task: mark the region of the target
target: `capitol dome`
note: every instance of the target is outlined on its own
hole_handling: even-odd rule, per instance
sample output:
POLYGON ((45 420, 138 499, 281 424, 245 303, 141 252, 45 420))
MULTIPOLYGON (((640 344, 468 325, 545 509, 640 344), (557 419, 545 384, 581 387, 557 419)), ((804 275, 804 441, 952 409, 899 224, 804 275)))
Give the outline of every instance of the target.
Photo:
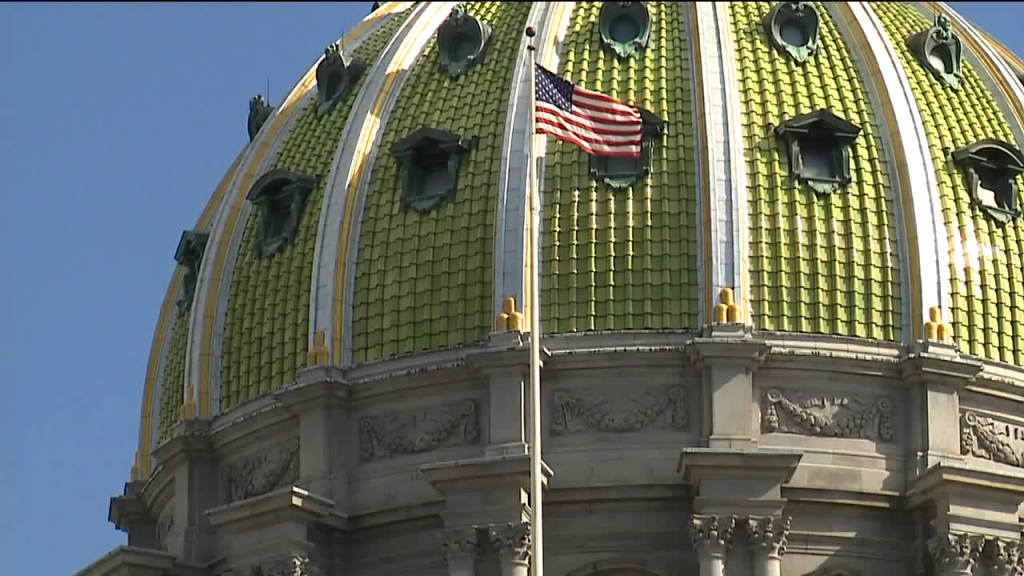
POLYGON ((138 449, 123 495, 111 500, 110 518, 129 541, 81 572, 90 575, 380 575, 411 571, 440 576, 526 576, 530 558, 529 369, 531 279, 538 274, 541 329, 545 568, 551 576, 631 575, 798 576, 1018 574, 1024 474, 1024 61, 940 2, 391 2, 382 4, 325 52, 282 102, 250 101, 247 145, 226 172, 194 227, 167 242, 171 280, 159 314, 145 378, 138 449), (643 149, 638 158, 595 155, 547 135, 532 140, 530 42, 537 63, 573 83, 641 109, 643 149), (529 185, 534 173, 542 199, 538 266, 531 263, 529 185))

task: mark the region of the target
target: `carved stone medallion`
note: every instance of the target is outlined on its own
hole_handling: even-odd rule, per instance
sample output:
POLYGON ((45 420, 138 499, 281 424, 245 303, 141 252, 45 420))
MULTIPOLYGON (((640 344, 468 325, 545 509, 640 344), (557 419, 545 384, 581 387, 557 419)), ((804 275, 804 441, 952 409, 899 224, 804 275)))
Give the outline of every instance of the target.
POLYGON ((296 482, 299 474, 299 437, 294 437, 288 441, 277 445, 259 455, 235 461, 225 466, 222 477, 224 503, 230 503, 255 497, 296 482))
POLYGON ((961 453, 1017 467, 1024 465, 1024 450, 1020 450, 1020 446, 1024 441, 1024 428, 996 421, 990 418, 980 416, 971 411, 965 411, 961 417, 961 453), (1014 443, 1019 448, 1015 450, 1014 443))
POLYGON ((479 436, 476 404, 472 399, 461 402, 417 411, 402 412, 388 415, 363 418, 360 425, 360 455, 363 462, 384 458, 420 453, 439 448, 475 443, 479 436))
POLYGON ((688 416, 683 386, 674 385, 664 389, 626 393, 616 398, 593 390, 577 393, 562 390, 556 391, 553 397, 554 410, 551 427, 551 435, 564 435, 589 431, 610 432, 628 432, 653 428, 675 430, 686 430, 688 426, 688 416))
POLYGON ((884 442, 894 441, 894 432, 891 419, 892 402, 889 398, 881 397, 870 399, 854 395, 812 395, 794 391, 784 391, 776 388, 766 391, 766 401, 762 406, 762 419, 764 432, 782 432, 825 437, 862 438, 884 442))

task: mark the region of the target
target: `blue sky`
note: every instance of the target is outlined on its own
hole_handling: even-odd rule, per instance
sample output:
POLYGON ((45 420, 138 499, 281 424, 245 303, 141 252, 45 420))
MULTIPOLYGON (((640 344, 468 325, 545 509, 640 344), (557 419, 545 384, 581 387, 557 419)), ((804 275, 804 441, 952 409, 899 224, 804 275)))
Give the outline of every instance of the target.
MULTIPOLYGON (((5 574, 70 575, 127 539, 106 521, 109 497, 121 492, 136 448, 143 378, 157 314, 174 265, 173 254, 182 230, 192 227, 219 179, 247 140, 248 99, 270 86, 272 102, 277 103, 329 44, 369 12, 370 2, 330 3, 131 4, 0 4, 0 169, 4 176, 0 227, 0 388, 6 413, 0 420, 0 547, 5 574)), ((1024 41, 1014 27, 1024 20, 1023 3, 954 2, 961 13, 1023 55, 1024 41)))

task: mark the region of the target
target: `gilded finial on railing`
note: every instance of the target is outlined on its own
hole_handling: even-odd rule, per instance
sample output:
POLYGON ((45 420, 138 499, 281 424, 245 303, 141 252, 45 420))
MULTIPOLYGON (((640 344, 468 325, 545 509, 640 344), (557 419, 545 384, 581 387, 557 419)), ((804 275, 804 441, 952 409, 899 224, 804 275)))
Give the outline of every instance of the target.
POLYGON ((318 332, 314 334, 314 342, 313 346, 309 348, 307 355, 307 366, 312 366, 325 365, 329 363, 329 349, 325 343, 325 332, 318 332))
POLYGON ((136 451, 132 466, 130 472, 130 480, 133 482, 140 480, 140 465, 139 453, 140 452, 136 451))
POLYGON ((497 331, 522 331, 523 327, 523 316, 520 312, 516 311, 516 302, 514 296, 506 296, 503 301, 503 311, 498 315, 497 322, 497 331))
POLYGON ((949 329, 947 324, 942 321, 941 309, 937 306, 932 306, 929 310, 929 320, 924 324, 925 339, 943 342, 947 342, 949 338, 949 329))
POLYGON ((719 298, 719 302, 714 308, 714 323, 737 323, 741 322, 741 315, 739 306, 735 302, 732 288, 724 288, 720 291, 719 298))
POLYGON ((194 420, 196 417, 196 405, 194 399, 194 389, 191 384, 186 387, 184 400, 179 411, 179 416, 181 421, 190 420, 194 420))

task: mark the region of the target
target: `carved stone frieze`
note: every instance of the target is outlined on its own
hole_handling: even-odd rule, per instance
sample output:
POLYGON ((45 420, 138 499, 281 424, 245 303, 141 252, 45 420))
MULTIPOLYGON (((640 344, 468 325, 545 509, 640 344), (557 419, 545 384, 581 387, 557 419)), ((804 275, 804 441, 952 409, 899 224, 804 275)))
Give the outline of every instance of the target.
POLYGON ((478 529, 473 526, 464 527, 445 529, 438 532, 437 537, 440 543, 445 562, 449 565, 455 562, 476 558, 478 542, 478 529))
POLYGON ((692 514, 691 519, 691 526, 690 533, 693 549, 700 554, 725 554, 731 542, 736 520, 734 516, 722 517, 715 515, 706 515, 692 514))
POLYGON ((363 462, 402 455, 421 453, 443 447, 471 444, 479 438, 478 416, 475 402, 470 400, 423 410, 363 418, 360 427, 360 455, 363 462))
POLYGON ((491 544, 497 552, 503 562, 528 562, 531 550, 531 526, 529 522, 509 523, 491 525, 488 531, 491 544))
POLYGON ((868 399, 855 395, 815 395, 773 388, 766 392, 766 401, 762 407, 762 421, 765 432, 783 432, 827 437, 862 438, 884 442, 894 441, 894 433, 891 416, 892 402, 886 397, 868 399))
POLYGON ((788 536, 791 525, 792 517, 783 518, 751 516, 747 520, 747 531, 750 547, 755 553, 778 557, 784 555, 788 541, 788 536))
POLYGON ((296 482, 299 475, 299 438, 295 437, 285 442, 281 443, 258 455, 239 460, 225 465, 222 476, 223 496, 225 504, 255 497, 296 482))
POLYGON ((984 537, 963 533, 947 533, 938 535, 927 541, 930 554, 938 573, 944 574, 951 571, 959 571, 970 572, 978 560, 984 545, 984 537))
POLYGON ((574 394, 566 390, 556 391, 553 396, 554 411, 551 428, 552 435, 563 435, 588 431, 617 432, 639 431, 649 428, 684 430, 688 428, 688 415, 683 386, 674 385, 660 390, 649 390, 638 393, 626 393, 615 398, 593 390, 574 394))
POLYGON ((1021 468, 1024 461, 1024 451, 1017 452, 1010 440, 1019 443, 1024 440, 1024 429, 1007 424, 998 422, 990 418, 980 416, 971 411, 965 411, 961 417, 961 453, 1021 468))
POLYGON ((981 556, 982 562, 991 576, 1024 576, 1024 555, 1022 555, 1022 544, 1020 540, 1013 541, 1001 538, 989 538, 984 547, 981 556))
POLYGON ((319 576, 319 571, 316 566, 309 561, 309 559, 299 556, 289 556, 289 557, 260 564, 251 567, 248 576, 319 576))

